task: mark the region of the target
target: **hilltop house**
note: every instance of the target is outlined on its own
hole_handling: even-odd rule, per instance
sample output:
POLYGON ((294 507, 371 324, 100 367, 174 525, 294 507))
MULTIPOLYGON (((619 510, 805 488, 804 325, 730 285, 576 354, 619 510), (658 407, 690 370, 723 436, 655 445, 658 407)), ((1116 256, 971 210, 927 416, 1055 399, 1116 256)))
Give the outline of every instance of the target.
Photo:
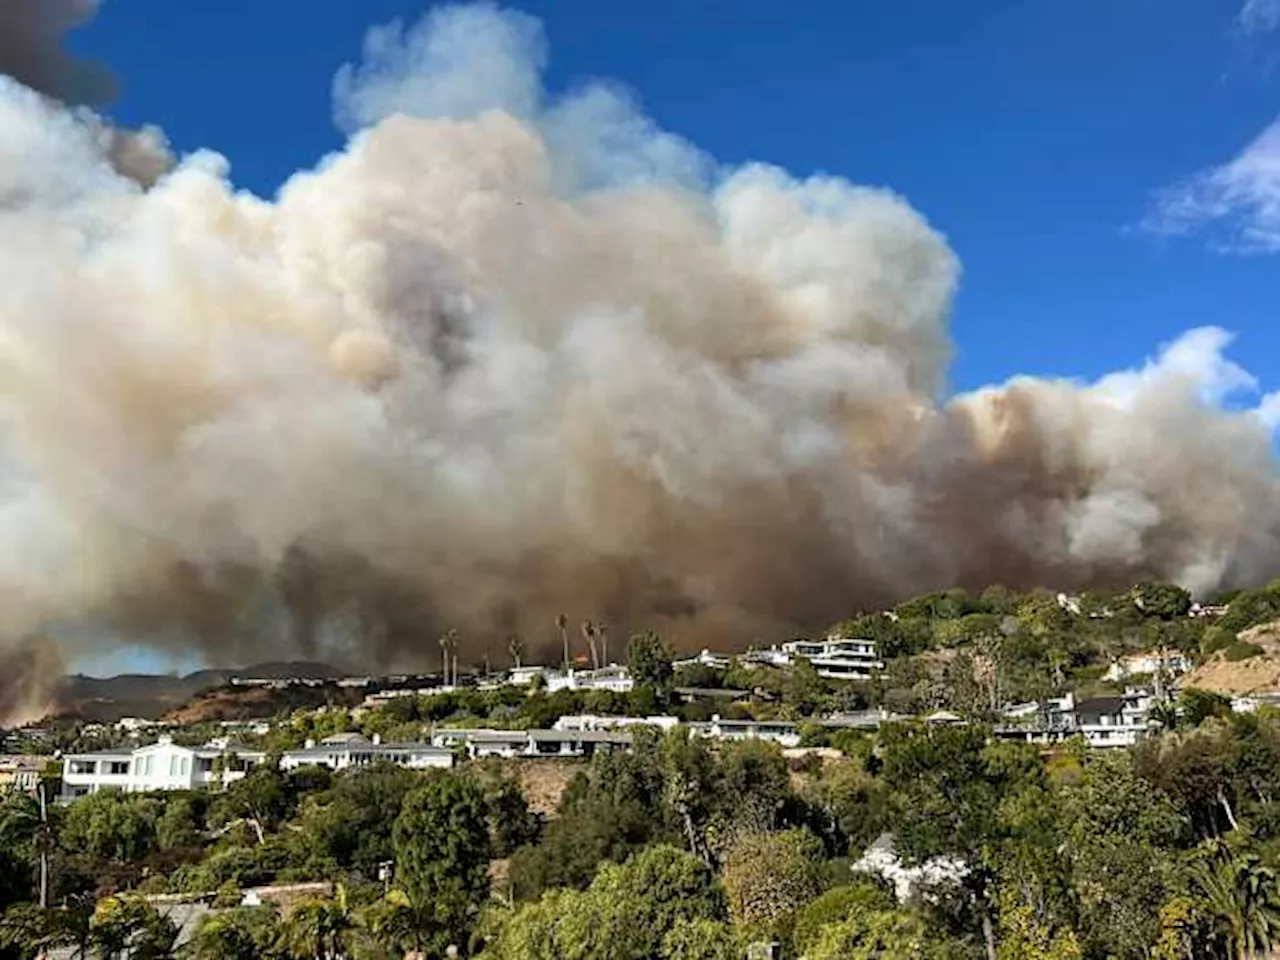
POLYGON ((156 743, 131 750, 112 750, 81 754, 69 754, 64 759, 63 784, 60 799, 66 801, 105 790, 141 792, 195 788, 226 784, 242 778, 249 769, 265 760, 266 753, 225 741, 215 741, 200 747, 189 747, 175 744, 169 736, 162 736, 156 743))
POLYGON ((748 665, 754 663, 787 669, 801 659, 809 660, 819 676, 830 679, 853 680, 868 680, 885 666, 878 658, 874 641, 831 636, 819 641, 797 640, 775 647, 749 652, 741 658, 748 665))
POLYGON ((335 771, 381 763, 389 763, 413 769, 448 768, 452 766, 454 757, 450 750, 424 743, 383 743, 376 733, 371 741, 356 732, 327 737, 319 742, 308 741, 303 749, 286 751, 281 757, 280 766, 282 770, 290 770, 305 766, 323 766, 335 771))
POLYGON ((1136 676, 1160 673, 1172 676, 1188 672, 1193 668, 1190 659, 1178 650, 1152 650, 1125 656, 1114 661, 1103 678, 1114 683, 1136 676))

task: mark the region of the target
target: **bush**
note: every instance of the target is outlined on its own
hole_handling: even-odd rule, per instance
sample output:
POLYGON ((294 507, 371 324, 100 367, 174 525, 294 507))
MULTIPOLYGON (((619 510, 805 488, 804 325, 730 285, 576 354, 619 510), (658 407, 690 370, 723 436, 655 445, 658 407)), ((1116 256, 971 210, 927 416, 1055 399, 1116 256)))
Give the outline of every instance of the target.
POLYGON ((1263 650, 1260 646, 1246 641, 1237 640, 1226 647, 1225 652, 1225 659, 1230 662, 1237 662, 1247 660, 1262 654, 1263 650))
POLYGON ((838 887, 828 890, 801 910, 796 919, 793 937, 796 955, 803 955, 818 938, 823 928, 830 924, 845 920, 856 911, 890 911, 897 906, 892 894, 873 883, 867 882, 838 887))

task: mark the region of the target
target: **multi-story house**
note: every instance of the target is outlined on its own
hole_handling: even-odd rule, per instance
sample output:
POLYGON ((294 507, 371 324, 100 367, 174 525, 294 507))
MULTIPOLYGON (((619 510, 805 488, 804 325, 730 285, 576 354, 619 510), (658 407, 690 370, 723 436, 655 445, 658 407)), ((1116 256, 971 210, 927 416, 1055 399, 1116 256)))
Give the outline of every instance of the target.
POLYGON ((869 680, 876 673, 882 670, 884 663, 878 659, 875 642, 870 640, 831 636, 817 641, 796 640, 777 647, 747 652, 742 661, 784 668, 792 666, 800 659, 808 660, 822 678, 846 680, 869 680))
POLYGON ((265 761, 266 753, 229 742, 214 742, 196 748, 175 744, 170 737, 163 736, 154 744, 131 750, 122 749, 67 755, 64 759, 61 799, 68 800, 105 790, 141 792, 221 786, 242 778, 254 766, 265 761))

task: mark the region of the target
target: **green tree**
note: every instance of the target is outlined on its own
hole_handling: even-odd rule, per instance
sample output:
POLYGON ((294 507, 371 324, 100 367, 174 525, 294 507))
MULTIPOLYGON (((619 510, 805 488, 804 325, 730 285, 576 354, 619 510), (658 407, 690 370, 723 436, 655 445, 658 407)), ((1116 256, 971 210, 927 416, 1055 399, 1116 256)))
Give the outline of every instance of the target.
POLYGON ((889 820, 898 850, 908 862, 919 863, 940 856, 958 857, 968 865, 966 884, 976 907, 989 958, 994 957, 995 943, 989 872, 983 854, 1002 834, 997 812, 1001 797, 1011 780, 1024 776, 1027 768, 1009 763, 1011 754, 1004 750, 986 750, 987 731, 976 725, 963 727, 914 731, 908 728, 890 728, 884 732, 885 754, 882 775, 888 794, 889 820))
POLYGON ((1205 910, 1216 923, 1222 937, 1228 945, 1232 960, 1245 960, 1268 953, 1280 937, 1280 896, 1274 871, 1262 865, 1257 855, 1226 852, 1212 859, 1195 863, 1190 873, 1194 889, 1203 896, 1205 910))
POLYGON ((659 635, 653 632, 632 635, 627 650, 627 663, 630 674, 635 684, 641 687, 648 687, 658 692, 665 692, 669 686, 673 676, 672 655, 669 649, 659 635))
POLYGON ((820 868, 822 850, 820 842, 809 831, 794 829, 782 833, 750 834, 738 838, 728 849, 724 858, 722 877, 734 920, 754 936, 769 936, 789 940, 798 912, 818 896, 823 881, 820 868))
POLYGON ((869 911, 858 909, 842 920, 823 927, 812 943, 806 955, 806 960, 929 960, 930 935, 925 925, 918 917, 903 911, 869 911))
POLYGON ((700 918, 690 920, 686 919, 677 921, 663 939, 661 956, 663 960, 741 960, 746 950, 731 925, 719 920, 700 918))
POLYGON ((273 906, 241 907, 224 912, 208 914, 197 927, 192 937, 178 952, 182 960, 285 960, 289 955, 283 944, 278 913, 273 906))
POLYGON ((171 955, 178 931, 174 923, 139 897, 134 896, 108 897, 98 904, 90 921, 91 940, 98 955, 104 960, 116 960, 127 957, 133 960, 163 960, 171 955))
POLYGON ((820 936, 823 928, 857 914, 893 911, 898 904, 889 891, 871 882, 864 882, 831 888, 806 905, 797 915, 792 938, 795 956, 804 956, 820 936))
POLYGON ((333 900, 313 900, 297 905, 282 926, 282 940, 295 960, 313 960, 318 957, 330 960, 345 957, 348 953, 357 921, 349 906, 345 886, 339 885, 333 900))
POLYGON ((156 824, 156 838, 158 849, 165 851, 199 847, 203 839, 203 821, 204 801, 203 797, 177 794, 166 798, 163 810, 156 824))
POLYGON ((1175 852, 1186 837, 1186 824, 1167 795, 1136 775, 1129 755, 1094 753, 1085 758, 1082 776, 1061 788, 1062 809, 1061 848, 1067 864, 1078 917, 1075 927, 1086 955, 1142 959, 1159 936, 1159 913, 1172 891, 1175 852))
POLYGON ((1192 596, 1184 589, 1174 584, 1155 582, 1143 582, 1134 587, 1130 595, 1134 603, 1146 616, 1169 620, 1186 615, 1192 606, 1192 596))
POLYGON ((703 921, 721 922, 725 916, 724 896, 710 870, 698 857, 668 846, 658 845, 647 848, 622 865, 606 863, 586 891, 550 891, 539 900, 502 916, 487 938, 482 957, 486 960, 542 960, 553 956, 559 960, 652 960, 683 955, 663 953, 670 935, 694 936, 688 925, 703 921))
POLYGON ((392 831, 398 881, 415 903, 432 906, 427 929, 433 949, 439 951, 449 944, 465 945, 476 910, 488 894, 489 833, 484 794, 474 781, 454 774, 436 774, 424 786, 408 794, 392 831))
POLYGON ((91 794, 70 804, 63 819, 59 839, 62 848, 101 858, 124 861, 143 859, 156 848, 156 824, 159 814, 159 802, 150 797, 108 791, 91 794))

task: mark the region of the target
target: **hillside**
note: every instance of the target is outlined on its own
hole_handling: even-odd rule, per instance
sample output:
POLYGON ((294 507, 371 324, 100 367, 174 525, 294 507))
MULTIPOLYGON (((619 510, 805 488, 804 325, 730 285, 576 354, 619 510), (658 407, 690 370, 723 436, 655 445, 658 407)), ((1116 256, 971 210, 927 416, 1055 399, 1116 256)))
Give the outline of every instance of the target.
POLYGON ((277 679, 291 677, 310 679, 333 679, 343 675, 343 671, 327 664, 308 662, 271 662, 242 668, 206 669, 183 676, 130 674, 107 678, 73 675, 62 678, 55 693, 55 708, 50 718, 76 718, 99 722, 113 722, 124 717, 158 719, 165 714, 188 703, 205 692, 225 686, 234 678, 277 679))
POLYGON ((1184 678, 1183 685, 1228 695, 1280 692, 1280 619, 1256 626, 1241 632, 1238 639, 1261 648, 1262 653, 1243 660, 1230 661, 1228 650, 1219 650, 1198 668, 1184 678))

